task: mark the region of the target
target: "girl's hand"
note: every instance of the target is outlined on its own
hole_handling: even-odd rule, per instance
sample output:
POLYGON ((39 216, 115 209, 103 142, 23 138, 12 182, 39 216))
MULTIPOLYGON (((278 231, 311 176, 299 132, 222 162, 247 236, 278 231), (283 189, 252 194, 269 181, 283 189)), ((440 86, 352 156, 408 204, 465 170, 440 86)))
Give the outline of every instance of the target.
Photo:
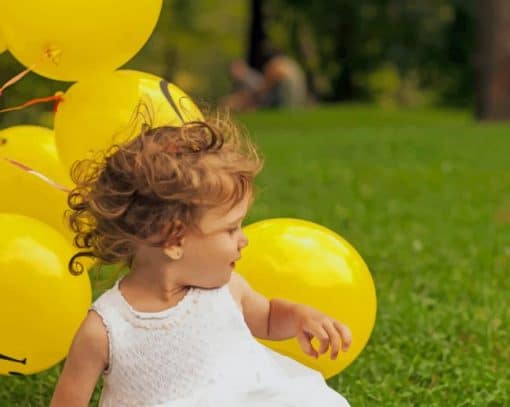
POLYGON ((296 336, 304 353, 316 358, 320 355, 325 354, 330 346, 331 348, 331 360, 336 359, 338 355, 341 345, 341 350, 346 352, 350 346, 352 341, 352 335, 350 329, 345 325, 311 307, 300 304, 296 304, 296 315, 298 326, 298 331, 296 336), (314 349, 311 342, 314 336, 318 339, 320 345, 318 350, 314 349))

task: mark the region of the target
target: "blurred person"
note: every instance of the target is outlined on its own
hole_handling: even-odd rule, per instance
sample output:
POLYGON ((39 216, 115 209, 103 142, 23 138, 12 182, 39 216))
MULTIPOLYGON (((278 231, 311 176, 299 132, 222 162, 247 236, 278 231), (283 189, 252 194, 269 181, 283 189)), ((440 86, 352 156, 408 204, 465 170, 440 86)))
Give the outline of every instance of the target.
POLYGON ((221 104, 234 111, 255 110, 259 108, 291 108, 305 106, 307 102, 307 90, 305 73, 297 61, 280 51, 272 48, 263 53, 262 71, 259 71, 251 67, 244 61, 240 59, 234 60, 230 65, 230 74, 235 88, 234 92, 223 98, 221 104))

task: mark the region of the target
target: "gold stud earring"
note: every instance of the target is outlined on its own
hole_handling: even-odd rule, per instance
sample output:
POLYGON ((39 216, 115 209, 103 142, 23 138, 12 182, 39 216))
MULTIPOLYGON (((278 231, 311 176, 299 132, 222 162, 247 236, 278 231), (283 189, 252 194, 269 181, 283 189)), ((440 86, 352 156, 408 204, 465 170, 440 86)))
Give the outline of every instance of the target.
POLYGON ((183 255, 183 249, 179 247, 171 246, 173 247, 168 247, 164 249, 164 251, 165 255, 169 257, 170 259, 175 261, 181 259, 183 255))
POLYGON ((183 250, 181 248, 177 248, 179 249, 176 249, 175 256, 175 260, 177 260, 181 259, 183 254, 183 250))

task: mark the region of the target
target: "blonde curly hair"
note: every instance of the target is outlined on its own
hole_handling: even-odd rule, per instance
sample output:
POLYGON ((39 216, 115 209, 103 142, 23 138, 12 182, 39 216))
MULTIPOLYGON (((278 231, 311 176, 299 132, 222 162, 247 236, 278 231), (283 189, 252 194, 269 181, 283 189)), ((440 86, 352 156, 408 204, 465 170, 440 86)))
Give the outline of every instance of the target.
POLYGON ((97 259, 100 264, 114 264, 130 267, 138 244, 144 244, 159 247, 178 241, 189 228, 197 227, 204 210, 224 205, 236 206, 248 194, 253 194, 253 180, 263 166, 263 162, 254 144, 231 120, 214 118, 209 120, 189 122, 180 127, 163 127, 151 128, 145 125, 139 135, 126 143, 114 145, 99 159, 78 161, 72 166, 71 175, 76 187, 69 193, 68 204, 71 210, 67 212, 70 227, 75 233, 74 244, 81 249, 69 262, 69 271, 73 274, 81 274, 85 269, 79 258, 90 257, 97 259))

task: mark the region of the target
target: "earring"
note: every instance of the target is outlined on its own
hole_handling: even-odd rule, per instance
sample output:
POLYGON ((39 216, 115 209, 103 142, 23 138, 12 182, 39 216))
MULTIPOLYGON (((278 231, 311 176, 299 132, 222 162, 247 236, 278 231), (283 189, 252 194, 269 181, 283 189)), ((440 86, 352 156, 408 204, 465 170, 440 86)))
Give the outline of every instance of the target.
POLYGON ((182 248, 177 248, 175 252, 175 256, 174 260, 180 260, 182 258, 183 252, 182 248))
POLYGON ((164 253, 172 260, 176 261, 181 259, 183 255, 183 249, 180 247, 172 246, 163 249, 164 253))

